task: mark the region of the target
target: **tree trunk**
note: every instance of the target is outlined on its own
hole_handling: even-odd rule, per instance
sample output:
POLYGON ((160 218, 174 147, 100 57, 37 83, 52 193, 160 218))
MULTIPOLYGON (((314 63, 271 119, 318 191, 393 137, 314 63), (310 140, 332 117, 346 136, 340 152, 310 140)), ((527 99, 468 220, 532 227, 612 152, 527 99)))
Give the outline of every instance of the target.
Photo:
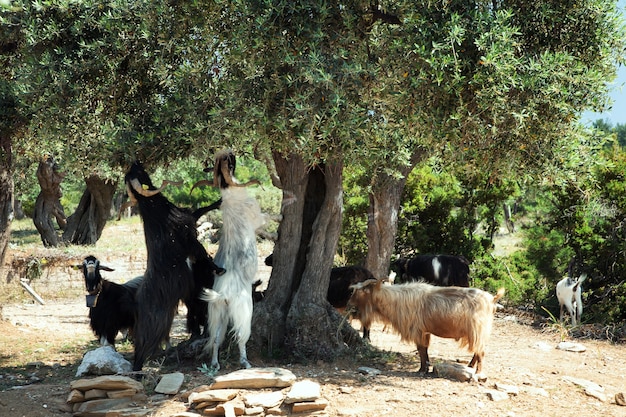
POLYGON ((403 191, 408 177, 414 166, 424 158, 426 154, 423 149, 418 148, 413 154, 409 165, 402 169, 400 178, 392 176, 379 172, 374 180, 372 192, 369 196, 370 206, 369 204, 366 236, 368 243, 368 251, 366 256, 365 267, 377 278, 384 278, 388 276, 391 257, 394 249, 398 222, 398 218, 403 191))
MULTIPOLYGON (((251 342, 260 350, 266 348, 268 355, 280 350, 289 352, 291 356, 311 358, 327 358, 336 356, 343 344, 335 338, 341 318, 326 300, 326 296, 333 259, 337 245, 341 220, 341 164, 335 165, 335 171, 339 169, 339 174, 329 175, 329 170, 319 166, 309 169, 298 155, 291 155, 286 158, 274 153, 274 162, 283 192, 283 201, 281 209, 282 219, 278 231, 278 238, 274 248, 272 273, 264 301, 255 305, 251 342), (333 181, 330 194, 326 192, 329 180, 333 181)), ((349 326, 344 326, 345 331, 340 332, 341 338, 351 341, 360 341, 358 333, 349 326)))
POLYGON ((60 241, 52 221, 52 217, 55 218, 60 229, 64 229, 66 225, 66 218, 60 200, 62 194, 60 186, 65 174, 58 172, 58 167, 53 158, 48 156, 40 162, 37 171, 37 176, 41 189, 36 201, 33 216, 33 220, 36 227, 41 236, 44 246, 49 247, 54 247, 59 245, 60 241))
POLYGON ((263 302, 255 304, 252 327, 252 336, 249 343, 255 344, 258 351, 266 348, 269 356, 276 350, 283 347, 285 336, 286 316, 291 304, 298 260, 299 242, 301 241, 303 223, 302 218, 305 201, 305 194, 307 187, 307 171, 305 163, 300 156, 293 154, 288 157, 284 157, 275 152, 273 156, 275 166, 283 193, 281 212, 282 219, 278 229, 278 238, 274 247, 272 272, 263 302))
POLYGON ((402 195, 406 182, 406 177, 398 179, 386 176, 386 179, 373 188, 369 196, 369 203, 366 235, 368 244, 368 249, 364 266, 378 279, 387 278, 392 254, 394 249, 398 220, 398 216, 402 195))
POLYGON ((114 195, 117 185, 115 181, 103 179, 95 175, 93 175, 85 180, 86 188, 82 196, 76 211, 68 218, 67 225, 63 234, 63 242, 78 245, 94 245, 100 237, 108 219, 109 219, 114 195))
POLYGON ((1 150, 0 161, 0 269, 3 268, 10 237, 10 222, 12 217, 13 207, 14 184, 12 178, 12 141, 10 135, 0 131, 0 146, 1 150))
POLYGON ((326 299, 332 266, 337 247, 342 218, 343 202, 342 175, 343 165, 340 160, 328 161, 325 166, 315 168, 321 170, 316 178, 320 181, 317 187, 308 186, 306 190, 312 189, 318 193, 314 201, 323 201, 312 224, 304 225, 312 230, 311 237, 306 245, 308 250, 300 283, 294 295, 292 304, 287 316, 285 345, 287 349, 297 358, 331 360, 341 353, 346 344, 354 346, 360 339, 357 332, 349 325, 345 325, 342 318, 326 299))

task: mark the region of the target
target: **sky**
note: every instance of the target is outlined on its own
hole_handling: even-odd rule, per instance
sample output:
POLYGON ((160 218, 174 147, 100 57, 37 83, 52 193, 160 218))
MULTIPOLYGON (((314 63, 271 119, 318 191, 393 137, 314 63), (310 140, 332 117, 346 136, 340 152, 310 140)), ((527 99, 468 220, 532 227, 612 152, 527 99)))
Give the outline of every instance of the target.
MULTIPOLYGON (((612 83, 610 95, 613 102, 612 109, 606 112, 599 113, 589 112, 582 113, 582 123, 589 124, 598 119, 608 120, 614 127, 617 124, 621 124, 626 125, 626 67, 622 66, 618 68, 618 72, 616 80, 612 83)), ((622 13, 626 14, 626 0, 618 0, 618 8, 621 9, 622 13)))

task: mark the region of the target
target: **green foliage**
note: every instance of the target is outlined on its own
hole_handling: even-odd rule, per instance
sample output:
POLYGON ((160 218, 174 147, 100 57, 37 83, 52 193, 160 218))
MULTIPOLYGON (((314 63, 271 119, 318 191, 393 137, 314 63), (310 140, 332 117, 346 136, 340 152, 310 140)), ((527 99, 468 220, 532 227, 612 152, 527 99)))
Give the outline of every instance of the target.
POLYGON ((409 175, 398 224, 397 252, 403 256, 413 253, 439 253, 462 254, 471 260, 483 256, 491 249, 493 236, 501 223, 502 203, 516 194, 517 190, 512 182, 503 182, 491 183, 478 172, 466 166, 459 170, 452 168, 445 168, 435 159, 419 167, 409 175), (486 228, 486 233, 478 233, 479 225, 486 228))

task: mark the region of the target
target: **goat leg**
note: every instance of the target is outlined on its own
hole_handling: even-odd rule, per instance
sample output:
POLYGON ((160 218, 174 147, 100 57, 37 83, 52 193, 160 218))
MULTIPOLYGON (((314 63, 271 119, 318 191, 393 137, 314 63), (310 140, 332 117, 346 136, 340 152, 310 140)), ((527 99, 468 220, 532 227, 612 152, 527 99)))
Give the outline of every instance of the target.
POLYGON ((420 368, 418 372, 421 373, 428 373, 430 364, 429 362, 428 351, 427 353, 428 346, 422 346, 418 345, 417 348, 420 358, 420 368))

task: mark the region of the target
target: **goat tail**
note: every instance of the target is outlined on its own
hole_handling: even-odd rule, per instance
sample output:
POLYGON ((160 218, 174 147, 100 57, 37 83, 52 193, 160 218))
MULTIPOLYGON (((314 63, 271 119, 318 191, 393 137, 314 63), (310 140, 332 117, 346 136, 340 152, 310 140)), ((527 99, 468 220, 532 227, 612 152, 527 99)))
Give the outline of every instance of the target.
POLYGON ((504 296, 505 292, 505 288, 503 287, 499 289, 493 299, 493 303, 495 304, 498 300, 504 296))
POLYGON ((223 294, 218 292, 211 289, 205 289, 199 294, 198 298, 209 303, 218 303, 227 304, 227 298, 223 294))

